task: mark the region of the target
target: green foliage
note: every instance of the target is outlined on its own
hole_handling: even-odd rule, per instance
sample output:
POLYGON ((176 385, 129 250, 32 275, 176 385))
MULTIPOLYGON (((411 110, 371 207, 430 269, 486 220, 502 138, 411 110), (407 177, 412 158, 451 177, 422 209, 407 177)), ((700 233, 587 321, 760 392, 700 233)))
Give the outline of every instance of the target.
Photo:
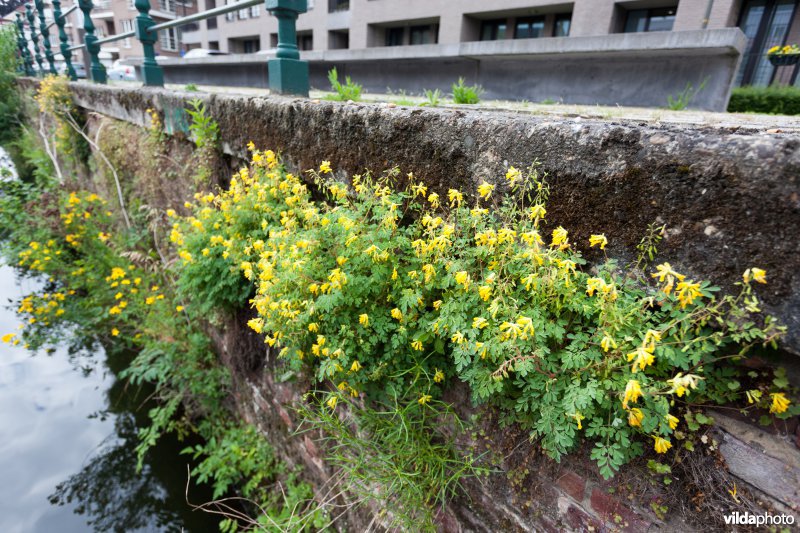
MULTIPOLYGON (((499 406, 505 423, 520 423, 555 460, 576 447, 584 436, 595 443, 591 455, 607 478, 644 449, 642 439, 664 454, 676 433, 681 407, 689 393, 693 404, 741 402, 746 392, 734 385, 736 368, 726 363, 756 344, 773 344, 783 332, 768 316, 759 327, 749 316, 759 308, 752 282, 765 283, 764 271, 756 268, 746 271, 738 296, 715 297, 717 289, 706 282, 690 280, 663 262, 652 275, 659 282, 653 288, 609 258, 584 272, 585 259, 574 248, 564 227, 553 228, 549 245, 543 241, 548 186, 533 166, 526 173, 510 167, 504 186, 506 194, 494 201, 495 185, 485 182, 477 188, 475 207, 466 207, 463 193, 451 189, 447 194, 451 209, 446 216, 439 212, 443 200, 410 174, 404 177, 394 168, 377 177, 354 175, 351 187, 335 180, 328 161, 309 174, 328 202, 315 203, 305 182, 281 169, 272 152, 254 152, 252 171, 241 170, 228 191, 209 196, 183 224, 180 237, 187 239, 190 232, 216 236, 218 250, 257 287, 251 303, 259 316, 249 322, 295 373, 311 371, 319 382, 333 382, 340 391, 389 405, 391 398, 417 397, 421 405, 440 396, 443 381, 453 377, 470 384, 474 400, 499 406), (219 215, 230 222, 216 229, 219 215)), ((779 417, 790 416, 773 384, 760 384, 758 405, 771 407, 779 417)), ((640 251, 649 259, 661 228, 652 227, 640 251)), ((602 233, 591 237, 588 244, 605 249, 607 238, 602 233)), ((210 260, 191 253, 186 261, 204 263, 210 260)))
POLYGON ((709 78, 705 78, 698 88, 696 90, 691 82, 687 82, 686 87, 674 97, 668 94, 667 99, 668 107, 670 110, 677 111, 683 110, 687 108, 697 94, 703 90, 707 84, 709 78))
POLYGON ((337 93, 330 98, 335 100, 344 101, 359 101, 361 97, 362 85, 352 82, 350 76, 346 76, 344 85, 339 82, 337 69, 335 67, 328 72, 328 79, 332 88, 337 93))
MULTIPOLYGON (((251 425, 241 426, 229 423, 206 424, 202 432, 208 436, 204 443, 184 449, 182 453, 192 455, 194 459, 202 459, 192 471, 198 483, 210 483, 213 488, 213 498, 218 499, 229 494, 235 487, 252 508, 247 511, 254 519, 251 525, 271 531, 318 531, 326 522, 326 515, 313 503, 313 492, 311 486, 298 480, 295 472, 286 472, 286 466, 276 461, 274 452, 264 436, 251 425), (280 485, 280 490, 276 490, 275 484, 280 485)), ((228 518, 221 523, 221 530, 227 532, 237 531, 240 523, 232 518, 228 518)))
POLYGON ((186 110, 191 119, 189 130, 193 141, 199 149, 214 149, 217 147, 219 135, 219 124, 207 115, 207 110, 205 105, 201 99, 196 98, 189 101, 190 108, 186 110))
POLYGON ((21 103, 15 80, 19 63, 17 44, 17 31, 14 23, 10 23, 0 28, 0 144, 4 144, 14 139, 20 125, 20 113, 21 103))
POLYGON ((348 492, 357 498, 357 503, 372 501, 385 511, 381 517, 386 527, 418 531, 436 531, 433 512, 452 498, 460 490, 462 478, 486 474, 487 470, 476 465, 478 458, 471 456, 463 457, 453 444, 464 428, 457 416, 447 404, 433 400, 421 403, 414 398, 392 398, 387 402, 372 406, 349 400, 349 394, 339 393, 308 395, 310 403, 301 407, 302 432, 323 435, 321 446, 326 452, 326 460, 340 469, 348 492), (347 403, 350 419, 344 420, 329 406, 338 402, 347 403))
POLYGON ((439 106, 442 95, 441 91, 438 89, 433 90, 425 89, 424 94, 427 100, 422 105, 433 106, 431 107, 439 106))
POLYGON ((188 83, 184 88, 185 91, 190 92, 196 92, 199 90, 196 84, 192 83, 188 83))
POLYGON ((458 82, 453 84, 451 88, 454 102, 457 104, 478 104, 484 91, 480 85, 466 86, 464 78, 459 78, 458 82))
POLYGON ((732 92, 728 107, 729 112, 743 113, 747 112, 772 114, 795 115, 800 114, 800 87, 774 85, 767 87, 746 86, 734 88, 732 92))

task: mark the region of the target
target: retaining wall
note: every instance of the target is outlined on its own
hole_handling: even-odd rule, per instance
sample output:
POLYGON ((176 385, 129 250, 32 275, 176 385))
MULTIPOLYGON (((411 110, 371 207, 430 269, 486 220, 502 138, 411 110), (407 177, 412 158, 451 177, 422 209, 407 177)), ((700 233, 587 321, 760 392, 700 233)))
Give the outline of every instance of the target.
MULTIPOLYGON (((462 108, 426 109, 323 102, 275 97, 268 98, 171 92, 159 89, 128 89, 73 82, 71 88, 77 105, 89 113, 92 129, 108 118, 149 126, 148 107, 162 111, 166 131, 181 136, 189 125, 183 110, 190 98, 202 97, 220 128, 223 150, 235 158, 245 158, 247 141, 280 151, 291 169, 315 168, 325 158, 341 175, 397 165, 413 173, 442 195, 451 187, 472 191, 483 178, 500 185, 507 165, 524 166, 536 160, 549 177, 552 191, 547 223, 569 228, 573 242, 586 242, 590 233, 603 232, 609 236, 608 256, 630 259, 649 222, 660 221, 669 227, 659 255, 682 271, 732 287, 747 266, 765 267, 770 283, 761 289, 767 308, 790 327, 782 363, 791 367, 800 351, 800 205, 800 138, 796 135, 733 128, 683 127, 466 110, 462 108)), ((455 386, 446 396, 464 419, 478 412, 479 427, 458 444, 465 452, 491 450, 496 471, 486 478, 466 480, 464 493, 439 514, 439 526, 444 531, 662 531, 724 530, 722 519, 705 504, 734 488, 752 495, 750 511, 796 513, 800 504, 800 432, 797 418, 763 430, 748 420, 715 413, 718 425, 708 433, 707 448, 690 455, 699 462, 673 466, 673 485, 665 486, 652 476, 643 460, 634 462, 610 482, 603 481, 583 448, 557 464, 545 457, 520 428, 500 428, 490 408, 473 409, 465 386, 455 386), (701 485, 706 474, 713 482, 701 485)), ((275 357, 247 327, 244 313, 211 332, 218 353, 234 373, 234 393, 241 416, 261 427, 284 462, 303 465, 314 486, 323 486, 331 474, 323 460, 324 454, 310 437, 293 435, 298 426, 291 409, 304 392, 296 383, 276 383, 269 371, 275 357), (242 361, 260 361, 267 365, 254 372, 242 361)), ((367 526, 375 509, 363 508, 348 515, 348 525, 357 531, 367 526)), ((755 367, 765 364, 758 357, 750 362, 755 367)), ((22 85, 32 87, 36 80, 23 80, 22 85)))

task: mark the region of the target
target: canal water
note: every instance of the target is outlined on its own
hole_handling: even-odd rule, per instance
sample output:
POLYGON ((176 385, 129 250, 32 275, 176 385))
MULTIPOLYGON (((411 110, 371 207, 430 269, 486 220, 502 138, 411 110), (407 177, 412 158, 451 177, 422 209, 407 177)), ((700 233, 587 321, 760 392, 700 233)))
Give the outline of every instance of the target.
MULTIPOLYGON (((69 339, 51 353, 32 354, 21 346, 0 343, 0 533, 54 532, 167 531, 207 532, 218 531, 217 518, 200 511, 193 511, 185 499, 188 457, 179 453, 188 443, 165 438, 149 452, 142 471, 136 469, 137 429, 147 424, 148 391, 134 388, 116 379, 116 373, 124 368, 131 355, 109 346, 107 350, 98 345, 76 352, 67 348, 69 339)), ((14 311, 14 302, 38 287, 39 281, 19 277, 11 267, 0 263, 0 335, 17 331, 19 321, 14 311)), ((211 500, 210 488, 193 486, 188 494, 190 503, 199 504, 211 500)), ((0 166, 9 164, 3 151, 0 155, 0 166)))

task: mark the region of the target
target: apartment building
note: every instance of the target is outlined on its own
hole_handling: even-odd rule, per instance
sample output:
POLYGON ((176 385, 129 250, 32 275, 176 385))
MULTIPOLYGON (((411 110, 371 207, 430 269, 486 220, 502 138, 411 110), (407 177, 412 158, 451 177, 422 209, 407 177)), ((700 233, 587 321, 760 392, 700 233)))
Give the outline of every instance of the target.
MULTIPOLYGON (((773 81, 789 81, 790 69, 773 67, 765 57, 766 50, 777 44, 800 42, 800 0, 575 0, 571 2, 547 0, 356 0, 308 0, 308 12, 298 18, 298 47, 305 51, 456 43, 478 41, 605 35, 619 33, 695 30, 740 27, 748 40, 737 78, 737 84, 767 84, 773 81)), ((197 27, 184 30, 183 41, 187 48, 207 48, 233 53, 252 53, 275 47, 277 43, 277 22, 260 5, 198 23, 197 27)), ((233 0, 198 0, 198 9, 205 10, 233 0)))
MULTIPOLYGON (((94 0, 91 16, 96 35, 99 39, 134 30, 134 20, 138 13, 134 5, 134 0, 94 0)), ((151 15, 157 23, 194 13, 197 9, 197 4, 191 0, 151 0, 151 15)), ((140 58, 144 55, 141 44, 136 38, 127 38, 101 46, 100 59, 108 64, 117 59, 140 58)), ((156 54, 176 58, 186 47, 182 45, 180 29, 169 29, 158 33, 159 39, 156 45, 156 54)), ((84 25, 83 12, 75 10, 66 17, 65 30, 72 44, 83 43, 84 25)), ((59 60, 58 46, 59 42, 58 30, 56 26, 50 26, 51 47, 59 60)), ((53 20, 53 4, 48 0, 44 1, 45 23, 50 24, 53 20)), ((73 1, 62 0, 61 10, 65 11, 73 5, 73 1)), ((5 16, 4 20, 11 21, 15 19, 16 10, 5 16)), ((24 14, 24 3, 15 9, 24 14)), ((39 32, 38 12, 35 31, 39 32)))

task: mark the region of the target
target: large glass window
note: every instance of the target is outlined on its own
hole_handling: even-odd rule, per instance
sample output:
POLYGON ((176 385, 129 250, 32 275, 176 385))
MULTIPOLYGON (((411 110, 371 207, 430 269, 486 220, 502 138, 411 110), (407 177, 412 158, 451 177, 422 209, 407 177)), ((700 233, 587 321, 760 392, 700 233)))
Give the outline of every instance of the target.
POLYGON ((645 9, 639 9, 628 11, 624 31, 626 33, 664 31, 671 31, 673 27, 675 19, 676 7, 667 7, 669 8, 645 9))
POLYGON ((438 37, 438 25, 434 24, 427 24, 429 25, 412 26, 410 29, 410 45, 432 44, 436 44, 438 37))
POLYGON ((499 19, 497 20, 492 20, 482 21, 480 39, 481 41, 502 40, 506 38, 507 23, 506 19, 499 19))
POLYGON ((554 23, 553 35, 556 37, 568 36, 570 31, 571 21, 571 14, 561 14, 556 16, 554 23))
POLYGON ((544 17, 532 17, 530 18, 520 18, 516 21, 514 38, 516 39, 535 38, 542 37, 544 33, 544 28, 545 24, 544 17))
POLYGON ((402 46, 405 32, 405 28, 401 27, 397 28, 387 28, 385 31, 385 46, 402 46))
POLYGON ((740 19, 739 26, 747 37, 747 41, 741 66, 737 76, 737 84, 767 85, 771 83, 775 72, 775 68, 766 57, 766 53, 771 47, 784 44, 797 6, 797 0, 749 0, 743 4, 740 19))

